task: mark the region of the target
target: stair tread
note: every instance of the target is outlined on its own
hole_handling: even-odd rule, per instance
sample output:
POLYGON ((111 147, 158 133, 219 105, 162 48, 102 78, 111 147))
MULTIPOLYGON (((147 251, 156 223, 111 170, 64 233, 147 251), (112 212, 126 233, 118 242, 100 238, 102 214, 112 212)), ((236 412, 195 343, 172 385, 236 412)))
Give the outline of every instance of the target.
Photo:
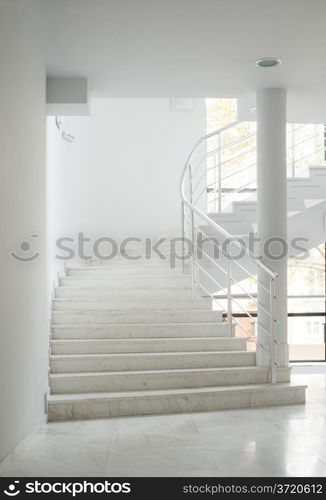
POLYGON ((95 328, 119 327, 124 325, 130 327, 134 326, 141 327, 145 327, 147 326, 160 328, 159 327, 173 326, 178 327, 189 325, 196 325, 200 328, 206 325, 217 326, 221 326, 221 325, 225 326, 228 324, 225 322, 204 322, 200 323, 196 322, 182 323, 183 322, 178 323, 174 323, 169 323, 114 323, 106 324, 108 323, 88 324, 57 324, 53 325, 54 329, 71 329, 88 328, 86 329, 92 328, 97 329, 95 328))
MULTIPOLYGON (((64 291, 69 290, 81 290, 80 286, 61 285, 56 287, 57 291, 59 289, 64 291)), ((119 287, 121 288, 115 286, 113 290, 109 285, 107 288, 102 288, 99 290, 103 291, 107 291, 114 292, 114 291, 123 289, 124 290, 128 289, 128 287, 123 287, 125 286, 119 287)), ((143 290, 148 290, 148 288, 143 286, 144 285, 140 285, 138 288, 134 286, 133 291, 140 289, 143 290)), ((180 290, 185 290, 187 291, 191 288, 188 286, 182 286, 177 289, 180 290)), ((150 287, 150 290, 155 289, 157 289, 161 290, 161 287, 154 285, 150 287)), ((97 291, 100 289, 96 288, 88 288, 85 290, 90 291, 97 291)), ((163 289, 168 290, 175 290, 175 287, 170 286, 172 287, 166 287, 163 289)))
POLYGON ((78 344, 79 343, 94 342, 103 343, 112 342, 110 343, 121 342, 129 342, 133 343, 146 342, 163 342, 167 341, 169 342, 173 341, 177 342, 184 341, 196 341, 201 342, 206 340, 209 341, 214 341, 221 342, 225 341, 238 342, 243 341, 248 339, 242 337, 203 337, 174 337, 168 338, 164 337, 160 338, 129 338, 111 338, 107 339, 103 338, 71 339, 52 339, 50 343, 65 343, 70 342, 78 344))
POLYGON ((166 270, 173 272, 177 274, 181 274, 180 268, 182 267, 181 262, 176 269, 170 268, 167 261, 161 262, 157 260, 145 259, 140 259, 137 261, 132 262, 124 259, 116 260, 113 258, 110 265, 91 265, 84 267, 80 266, 72 267, 67 267, 66 270, 67 272, 72 271, 83 271, 102 270, 123 269, 135 268, 150 269, 154 268, 166 270), (114 264, 119 264, 119 267, 114 267, 114 264), (127 265, 120 265, 125 264, 127 265))
POLYGON ((246 370, 258 372, 264 372, 268 371, 268 368, 256 366, 238 366, 234 367, 198 368, 173 368, 169 369, 149 370, 137 370, 117 371, 87 372, 50 373, 50 377, 54 379, 58 379, 68 377, 76 377, 99 376, 133 375, 152 374, 164 374, 169 373, 176 374, 192 372, 198 373, 199 372, 213 372, 217 371, 219 372, 232 371, 236 370, 238 371, 242 371, 246 370))
MULTIPOLYGON (((137 280, 142 277, 149 278, 166 278, 170 279, 181 278, 185 281, 191 281, 191 277, 190 274, 175 274, 169 273, 171 274, 161 273, 155 273, 152 271, 146 275, 146 273, 140 274, 142 273, 132 275, 132 274, 127 276, 121 273, 121 278, 127 278, 131 280, 137 280)), ((79 276, 76 274, 68 274, 63 278, 69 278, 69 280, 81 280, 79 279, 88 280, 106 280, 111 278, 107 275, 100 276, 97 274, 94 276, 87 276, 83 275, 79 276)), ((116 273, 113 278, 118 278, 120 274, 116 273)))
POLYGON ((193 308, 185 309, 180 308, 170 309, 162 309, 155 307, 149 307, 140 309, 135 306, 134 308, 122 309, 113 309, 103 310, 85 309, 81 310, 79 309, 59 310, 55 310, 51 312, 54 314, 58 314, 70 312, 77 312, 81 314, 97 313, 104 312, 122 312, 120 311, 127 312, 131 311, 134 312, 138 312, 143 315, 147 311, 153 311, 165 313, 178 312, 183 311, 206 312, 218 314, 220 313, 209 308, 207 309, 200 308, 200 309, 193 308))
POLYGON ((223 355, 223 356, 231 354, 233 355, 242 354, 252 355, 256 354, 252 351, 240 350, 238 351, 234 350, 232 351, 183 351, 155 352, 133 353, 119 353, 97 354, 54 354, 50 356, 51 359, 55 359, 62 358, 66 359, 75 358, 85 359, 86 358, 95 358, 97 359, 107 357, 117 357, 121 356, 126 357, 141 357, 164 356, 170 356, 193 355, 223 355))
POLYGON ((48 395, 48 403, 57 403, 75 401, 79 401, 84 402, 88 400, 115 399, 124 399, 128 398, 172 395, 189 396, 193 394, 210 393, 237 392, 250 392, 271 391, 275 391, 286 388, 306 388, 307 386, 303 384, 283 383, 279 383, 274 385, 270 384, 237 385, 217 387, 206 387, 186 389, 170 389, 116 392, 92 393, 77 393, 58 395, 48 395))
MULTIPOLYGON (((211 298, 193 299, 189 297, 182 297, 178 296, 174 297, 151 297, 145 297, 147 298, 142 297, 138 298, 139 297, 129 297, 124 299, 129 302, 130 301, 138 300, 149 301, 151 300, 156 301, 168 302, 169 301, 182 301, 186 302, 187 301, 195 304, 196 302, 201 303, 213 300, 211 298)), ((123 298, 119 297, 112 297, 108 298, 98 297, 59 297, 52 300, 54 302, 99 302, 108 303, 114 300, 119 301, 123 300, 123 298)))

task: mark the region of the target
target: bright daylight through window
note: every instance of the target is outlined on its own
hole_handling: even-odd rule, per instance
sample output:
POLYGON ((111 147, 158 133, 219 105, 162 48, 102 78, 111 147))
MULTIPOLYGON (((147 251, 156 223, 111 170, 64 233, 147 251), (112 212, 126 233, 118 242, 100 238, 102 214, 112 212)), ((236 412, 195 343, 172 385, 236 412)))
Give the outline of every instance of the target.
MULTIPOLYGON (((323 244, 310 250, 308 255, 300 255, 288 260, 288 316, 290 361, 325 361, 325 292, 325 245, 323 244)), ((221 143, 217 145, 215 137, 209 142, 208 151, 220 150, 210 156, 207 163, 207 185, 206 192, 208 213, 232 212, 232 202, 243 200, 256 200, 257 191, 256 174, 256 150, 255 117, 254 112, 252 122, 242 122, 223 134, 221 143), (227 147, 230 142, 233 146, 227 147)), ((295 123, 287 125, 287 174, 289 178, 306 178, 309 173, 309 165, 324 165, 324 124, 305 124, 295 123)), ((237 99, 213 99, 206 99, 207 134, 237 121, 237 99)), ((251 328, 252 335, 256 335, 255 326, 245 313, 241 319, 242 309, 247 309, 255 317, 257 313, 256 301, 244 296, 247 291, 254 297, 257 292, 255 279, 249 278, 233 287, 233 291, 239 295, 239 321, 244 328, 251 328)), ((237 326, 237 335, 244 336, 243 332, 237 326)))

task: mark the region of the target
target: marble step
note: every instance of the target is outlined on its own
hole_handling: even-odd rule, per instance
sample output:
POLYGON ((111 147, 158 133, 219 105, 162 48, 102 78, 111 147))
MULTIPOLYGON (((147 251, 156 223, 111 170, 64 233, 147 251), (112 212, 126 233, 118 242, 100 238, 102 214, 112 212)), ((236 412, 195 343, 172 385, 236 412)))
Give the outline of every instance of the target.
POLYGON ((115 338, 119 339, 128 338, 178 338, 191 337, 195 338, 210 337, 223 337, 227 336, 227 323, 192 323, 148 324, 130 324, 90 325, 54 325, 52 331, 52 339, 106 339, 115 338))
MULTIPOLYGON (((95 261, 91 261, 84 264, 81 263, 69 264, 68 269, 83 268, 109 268, 116 267, 114 268, 123 267, 158 267, 160 266, 169 268, 170 264, 180 269, 183 268, 182 250, 172 253, 170 252, 162 252, 164 258, 159 257, 159 256, 142 253, 127 254, 127 256, 118 255, 110 259, 106 259, 95 261)), ((183 263, 187 264, 190 260, 190 257, 187 258, 187 253, 183 263)))
POLYGON ((160 414, 184 413, 193 412, 270 406, 277 405, 302 404, 305 400, 305 386, 286 384, 258 384, 260 385, 197 388, 107 393, 95 393, 60 395, 52 395, 48 397, 48 420, 52 421, 94 418, 106 418, 126 416, 160 414))
MULTIPOLYGON (((243 385, 268 383, 269 379, 269 369, 255 366, 248 367, 172 369, 168 370, 144 370, 132 371, 55 374, 50 374, 50 382, 51 394, 60 394, 77 393, 129 391, 186 388, 195 388, 215 386, 243 385)), ((283 370, 279 369, 277 375, 278 382, 288 382, 288 370, 283 370)))
POLYGON ((111 298, 107 299, 91 298, 84 298, 72 299, 66 298, 54 299, 52 303, 54 311, 99 311, 120 310, 128 310, 143 309, 147 310, 151 309, 170 310, 187 310, 191 309, 196 310, 212 310, 212 300, 208 298, 207 299, 163 298, 155 298, 150 295, 146 298, 140 298, 134 297, 130 298, 129 294, 123 298, 111 298))
POLYGON ((121 310, 99 311, 52 311, 52 324, 94 324, 100 324, 125 323, 123 324, 136 323, 194 323, 221 322, 221 314, 215 311, 207 310, 157 310, 153 309, 149 310, 121 310))
MULTIPOLYGON (((54 293, 56 298, 64 298, 77 299, 81 298, 116 299, 121 298, 125 299, 126 295, 126 288, 119 287, 109 288, 97 288, 61 287, 57 287, 54 293)), ((156 299, 160 298, 167 299, 177 299, 181 298, 186 299, 192 299, 192 291, 191 287, 154 287, 148 288, 137 287, 128 289, 128 299, 138 298, 139 299, 147 299, 151 297, 156 299)))
MULTIPOLYGON (((156 237, 143 239, 142 241, 136 241, 132 240, 126 242, 126 244, 122 249, 120 245, 120 250, 118 254, 123 255, 126 253, 129 254, 134 254, 138 255, 140 253, 144 255, 150 251, 155 255, 155 252, 151 248, 154 246, 158 248, 162 253, 169 253, 174 250, 180 253, 185 243, 180 239, 180 234, 175 234, 177 235, 172 235, 156 237)), ((96 261, 96 257, 94 256, 93 260, 96 261)))
POLYGON ((246 339, 237 337, 223 338, 201 337, 203 338, 180 338, 136 339, 95 339, 57 340, 51 340, 51 353, 55 355, 58 354, 100 354, 123 353, 173 352, 210 351, 240 351, 246 349, 246 339))
POLYGON ((105 266, 96 267, 92 266, 83 268, 68 268, 66 271, 67 276, 76 277, 115 277, 134 276, 136 277, 149 274, 157 277, 164 276, 183 276, 181 268, 170 268, 167 264, 157 265, 152 264, 147 266, 141 265, 133 265, 119 266, 103 267, 105 266))
POLYGON ((90 372, 115 371, 140 370, 154 370, 180 368, 206 368, 236 366, 254 366, 256 361, 256 356, 255 352, 243 351, 219 351, 197 352, 180 352, 148 353, 102 354, 82 355, 50 355, 50 369, 51 373, 67 373, 90 372))
POLYGON ((60 286, 65 286, 77 288, 106 289, 111 288, 134 288, 142 287, 151 289, 154 287, 156 288, 187 287, 191 288, 191 277, 188 275, 167 275, 157 276, 150 274, 146 275, 136 276, 127 275, 129 276, 101 276, 95 277, 83 276, 85 277, 68 276, 60 278, 59 282, 60 286))

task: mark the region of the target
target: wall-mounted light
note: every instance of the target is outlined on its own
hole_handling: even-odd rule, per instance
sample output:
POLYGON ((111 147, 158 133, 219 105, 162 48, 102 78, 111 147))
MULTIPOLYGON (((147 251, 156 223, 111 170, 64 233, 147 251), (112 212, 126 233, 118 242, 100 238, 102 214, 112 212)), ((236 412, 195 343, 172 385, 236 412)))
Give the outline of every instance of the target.
POLYGON ((68 133, 64 130, 64 118, 59 116, 56 116, 55 118, 55 122, 58 129, 61 133, 62 138, 67 141, 69 142, 73 142, 77 139, 74 136, 68 133))
POLYGON ((270 57, 268 58, 261 58, 257 60, 256 61, 256 65, 263 68, 269 68, 274 67, 280 65, 282 61, 279 59, 270 57))
POLYGON ((55 122, 58 129, 61 130, 64 124, 64 118, 60 116, 55 116, 55 122))

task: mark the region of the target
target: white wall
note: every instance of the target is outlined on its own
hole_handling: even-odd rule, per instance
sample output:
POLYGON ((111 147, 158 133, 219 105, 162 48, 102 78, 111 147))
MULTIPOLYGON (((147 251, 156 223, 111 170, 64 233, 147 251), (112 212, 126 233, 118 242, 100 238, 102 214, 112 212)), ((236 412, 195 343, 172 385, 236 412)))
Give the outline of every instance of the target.
POLYGON ((179 234, 181 207, 179 188, 180 174, 188 154, 198 138, 206 133, 205 100, 196 100, 194 111, 174 111, 170 109, 169 99, 92 99, 90 117, 65 117, 65 130, 76 136, 76 143, 70 143, 63 141, 52 117, 48 119, 48 171, 49 217, 51 232, 51 252, 55 238, 66 235, 74 238, 79 230, 92 238, 107 236, 119 239, 135 235, 158 237, 179 234))
MULTIPOLYGON (((0 0, 0 116, 0 220, 1 234, 0 257, 0 319, 1 323, 0 344, 0 461, 10 453, 14 448, 41 420, 44 414, 43 397, 47 387, 47 349, 46 290, 44 228, 44 173, 45 77, 43 60, 33 33, 39 33, 39 28, 34 26, 35 16, 29 0, 0 0), (14 250, 19 250, 20 242, 28 239, 30 233, 40 234, 33 247, 42 254, 39 258, 29 263, 16 262, 9 254, 14 250)), ((28 252, 21 251, 20 255, 27 256, 28 252)))

